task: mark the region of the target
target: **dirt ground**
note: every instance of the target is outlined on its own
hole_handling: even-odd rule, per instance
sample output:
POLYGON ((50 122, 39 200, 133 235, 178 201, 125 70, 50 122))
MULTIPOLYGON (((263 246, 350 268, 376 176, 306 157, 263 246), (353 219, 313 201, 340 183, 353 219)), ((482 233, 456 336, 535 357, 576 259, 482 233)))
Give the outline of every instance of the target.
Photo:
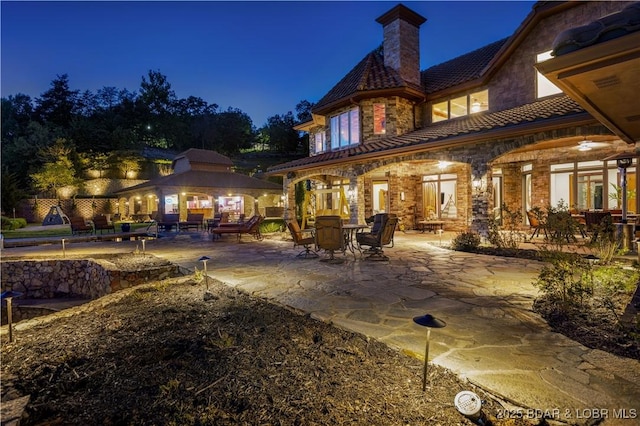
POLYGON ((497 419, 505 408, 512 408, 440 367, 429 365, 426 393, 422 391, 423 361, 391 349, 383 344, 239 292, 211 279, 205 283, 192 276, 152 283, 116 293, 60 313, 30 320, 16 331, 13 344, 3 335, 2 356, 2 401, 30 394, 24 425, 290 425, 472 425, 454 406, 454 397, 462 390, 474 391, 484 402, 483 411, 494 425, 534 425, 526 419, 497 419))

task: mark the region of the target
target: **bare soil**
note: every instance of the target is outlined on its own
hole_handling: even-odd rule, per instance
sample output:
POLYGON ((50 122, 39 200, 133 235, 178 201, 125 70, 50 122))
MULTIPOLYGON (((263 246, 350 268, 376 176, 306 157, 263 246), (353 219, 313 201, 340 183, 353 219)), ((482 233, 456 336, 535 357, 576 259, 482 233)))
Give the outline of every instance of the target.
MULTIPOLYGON (((440 367, 429 365, 426 393, 422 391, 423 360, 395 351, 381 343, 239 292, 211 279, 206 284, 192 276, 152 283, 119 292, 66 311, 24 322, 16 331, 13 344, 3 335, 2 356, 2 401, 30 394, 23 425, 288 425, 472 425, 453 406, 454 397, 462 390, 474 391, 484 402, 484 411, 495 425, 531 425, 530 421, 522 419, 496 420, 499 409, 510 408, 498 399, 440 367)), ((132 256, 127 260, 112 260, 122 267, 131 266, 132 256)))

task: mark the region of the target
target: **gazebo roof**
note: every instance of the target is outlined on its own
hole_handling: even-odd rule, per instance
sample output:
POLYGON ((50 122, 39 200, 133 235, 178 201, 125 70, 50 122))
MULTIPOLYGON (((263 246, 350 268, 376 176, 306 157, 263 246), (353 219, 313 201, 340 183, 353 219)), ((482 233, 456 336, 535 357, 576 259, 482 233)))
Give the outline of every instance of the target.
POLYGON ((125 194, 165 188, 177 188, 188 191, 210 192, 223 191, 239 192, 266 191, 273 193, 282 191, 282 186, 278 184, 237 173, 232 172, 214 171, 197 171, 189 170, 184 172, 173 174, 150 180, 150 181, 116 191, 116 194, 125 194))

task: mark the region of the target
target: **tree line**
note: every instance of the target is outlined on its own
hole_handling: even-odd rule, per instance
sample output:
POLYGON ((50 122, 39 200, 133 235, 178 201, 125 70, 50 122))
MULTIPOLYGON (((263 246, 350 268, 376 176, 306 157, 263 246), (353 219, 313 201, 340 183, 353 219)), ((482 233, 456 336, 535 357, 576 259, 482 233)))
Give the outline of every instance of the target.
POLYGON ((293 127, 296 123, 309 120, 312 104, 304 99, 297 104, 295 117, 291 111, 269 117, 267 123, 257 129, 248 115, 237 108, 220 109, 217 104, 211 104, 196 96, 181 99, 176 96, 166 76, 157 71, 150 70, 141 80, 140 87, 136 92, 106 86, 96 92, 71 90, 67 74, 59 75, 51 82, 50 88, 35 99, 23 93, 1 98, 2 196, 3 210, 16 202, 9 197, 18 189, 23 193, 34 193, 42 189, 43 175, 62 173, 65 169, 79 172, 84 168, 98 169, 107 166, 106 159, 117 158, 121 161, 148 148, 156 148, 179 152, 192 148, 210 149, 232 157, 255 147, 275 152, 308 154, 308 142, 293 127), (60 152, 64 154, 64 160, 60 162, 60 152))

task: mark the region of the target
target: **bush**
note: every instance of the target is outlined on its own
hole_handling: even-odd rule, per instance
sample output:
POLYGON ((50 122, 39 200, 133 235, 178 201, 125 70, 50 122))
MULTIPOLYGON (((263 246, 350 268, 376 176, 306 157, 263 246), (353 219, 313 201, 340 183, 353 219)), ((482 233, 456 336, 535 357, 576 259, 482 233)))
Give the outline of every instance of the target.
POLYGON ((481 241, 481 238, 479 234, 474 232, 462 232, 457 235, 452 241, 452 249, 459 251, 472 252, 476 251, 480 245, 481 241))
POLYGON ((519 247, 520 244, 526 240, 526 235, 522 232, 519 229, 523 221, 523 215, 519 210, 511 211, 507 205, 503 203, 501 210, 503 219, 502 224, 497 220, 493 220, 489 222, 489 228, 488 239, 491 244, 500 249, 515 250, 519 247))
POLYGON ((587 297, 593 294, 592 267, 585 258, 578 254, 565 252, 543 248, 540 254, 547 263, 542 269, 535 284, 541 290, 548 302, 555 306, 558 311, 565 313, 582 308, 587 297))
POLYGON ((284 220, 280 219, 265 219, 260 226, 260 232, 263 234, 270 233, 279 232, 283 231, 284 227, 284 220))
POLYGON ((26 219, 22 218, 18 218, 14 219, 2 216, 1 219, 1 229, 4 230, 13 230, 23 228, 27 226, 27 222, 26 219))

